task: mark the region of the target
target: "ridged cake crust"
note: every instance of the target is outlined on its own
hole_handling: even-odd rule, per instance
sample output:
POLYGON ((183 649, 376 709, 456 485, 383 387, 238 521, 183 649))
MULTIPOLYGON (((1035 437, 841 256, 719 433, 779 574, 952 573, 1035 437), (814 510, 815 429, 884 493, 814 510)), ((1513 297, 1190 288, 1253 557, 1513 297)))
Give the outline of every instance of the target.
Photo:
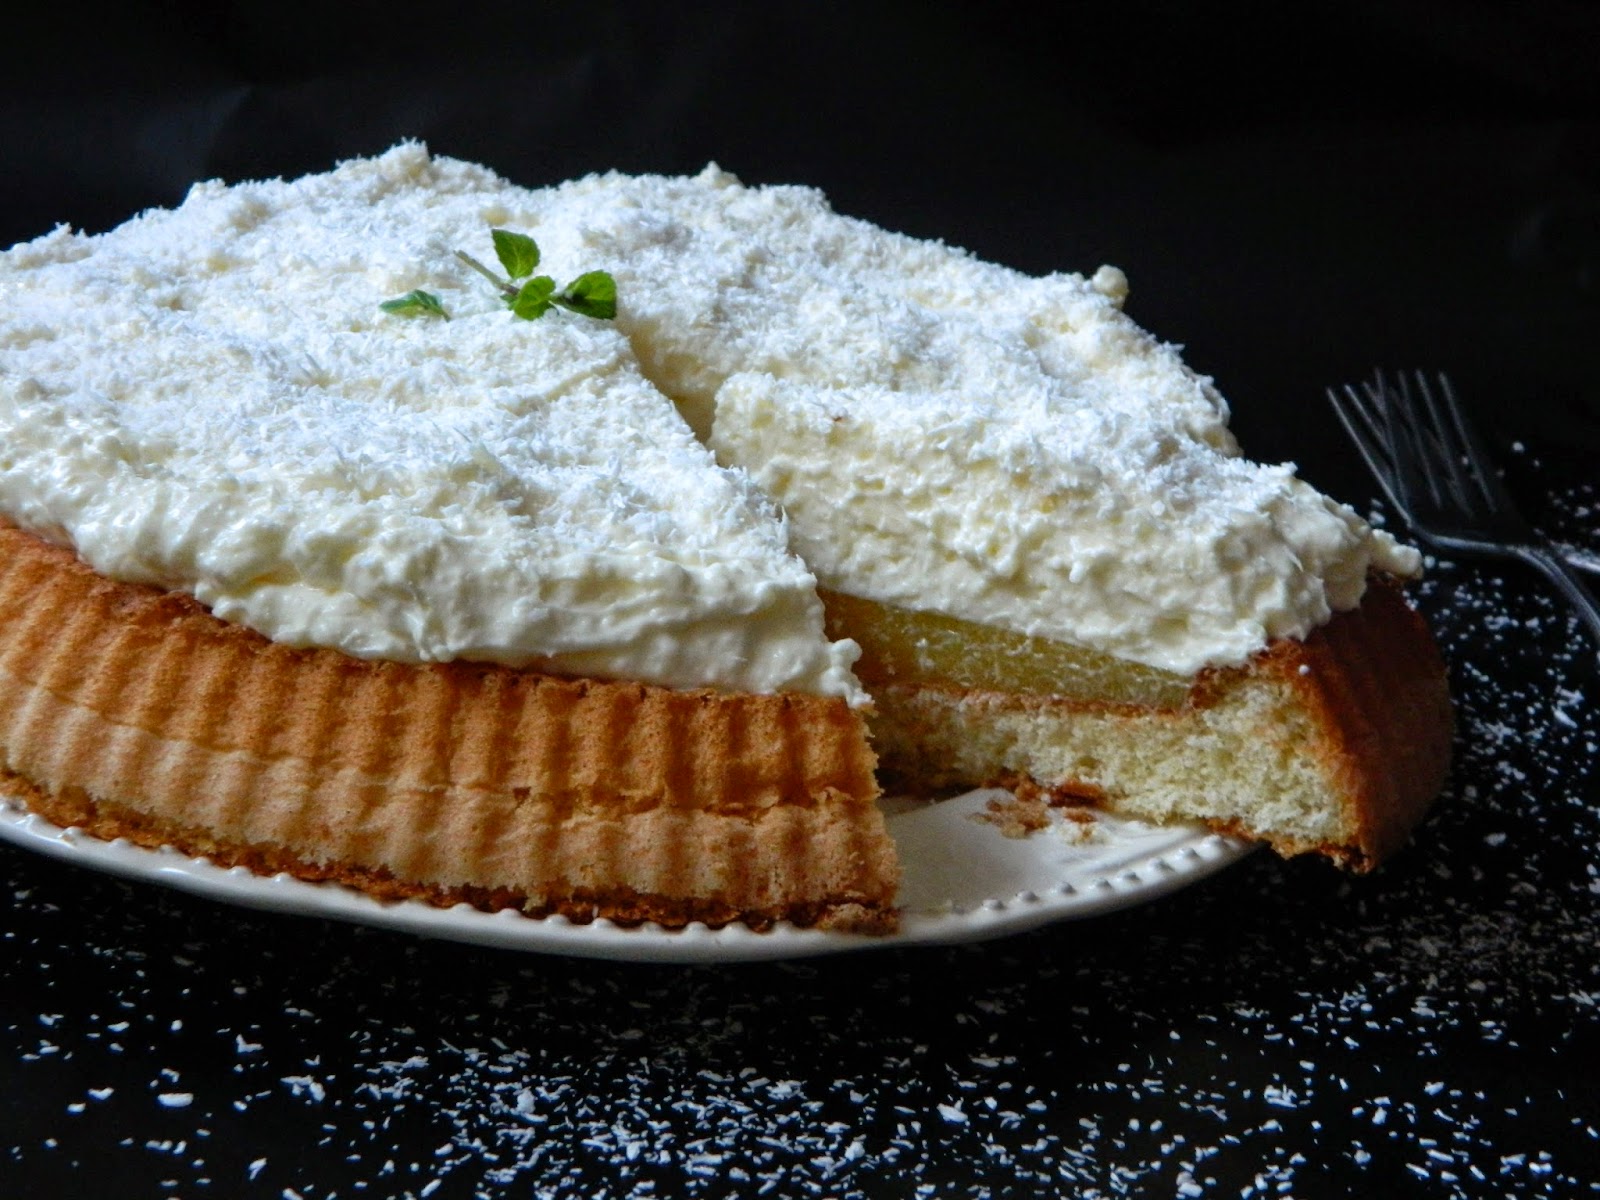
POLYGON ((104 579, 64 550, 0 523, 0 786, 57 823, 264 870, 351 883, 372 892, 621 921, 795 923, 879 930, 892 927, 899 868, 876 801, 873 758, 859 717, 843 700, 810 696, 729 694, 577 679, 473 663, 411 665, 357 660, 331 650, 289 648, 215 618, 188 596, 104 579))
POLYGON ((1401 846, 1439 792, 1449 767, 1453 720, 1443 661, 1427 628, 1393 582, 1376 576, 1358 608, 1337 614, 1303 641, 1277 640, 1242 668, 1208 670, 1197 677, 1182 704, 1159 706, 1023 695, 872 677, 868 655, 863 680, 875 697, 874 741, 886 769, 911 787, 929 789, 1029 781, 1058 796, 1148 820, 1199 819, 1218 829, 1266 841, 1283 854, 1320 853, 1356 870, 1368 870, 1401 846))

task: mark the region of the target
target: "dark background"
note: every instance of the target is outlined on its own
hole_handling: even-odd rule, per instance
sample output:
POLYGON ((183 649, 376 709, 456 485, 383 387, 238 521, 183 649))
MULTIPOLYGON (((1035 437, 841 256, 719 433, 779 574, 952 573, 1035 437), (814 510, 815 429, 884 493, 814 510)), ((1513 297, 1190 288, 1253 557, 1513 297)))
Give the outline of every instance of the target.
MULTIPOLYGON (((1442 564, 1419 595, 1449 654, 1462 718, 1456 781, 1414 847, 1370 880, 1259 856, 1186 894, 1118 917, 964 950, 889 953, 793 967, 664 969, 520 958, 296 919, 254 916, 89 875, 0 847, 0 1196, 913 1195, 1594 1195, 1600 1175, 1597 720, 1595 655, 1538 583, 1522 575, 1442 564)), ((1570 541, 1596 550, 1600 364, 1600 9, 1588 4, 1392 3, 1011 5, 323 5, 133 4, 112 14, 36 4, 0 44, 0 246, 69 224, 98 232, 209 177, 295 176, 412 136, 532 186, 595 170, 693 172, 713 159, 748 181, 816 184, 844 211, 1037 272, 1121 265, 1133 282, 1128 310, 1218 380, 1253 457, 1296 460, 1312 481, 1364 508, 1373 492, 1327 410, 1322 388, 1386 364, 1448 368, 1481 414, 1533 514, 1570 541)))
POLYGON ((1056 5, 1047 10, 1001 4, 505 5, 334 3, 297 18, 281 5, 137 4, 75 20, 51 12, 6 46, 0 124, 5 179, 0 244, 36 236, 60 221, 98 231, 147 206, 176 204, 194 179, 299 175, 418 136, 438 152, 489 163, 514 181, 534 186, 597 170, 694 172, 712 158, 750 182, 805 182, 825 189, 840 210, 1036 272, 1122 265, 1134 284, 1130 311, 1218 379, 1235 406, 1244 443, 1263 459, 1306 459, 1334 430, 1319 398, 1324 385, 1384 364, 1437 364, 1462 376, 1479 406, 1515 411, 1600 450, 1600 413, 1591 383, 1600 291, 1600 21, 1592 3, 1358 2, 1288 6, 1264 3, 1056 5))

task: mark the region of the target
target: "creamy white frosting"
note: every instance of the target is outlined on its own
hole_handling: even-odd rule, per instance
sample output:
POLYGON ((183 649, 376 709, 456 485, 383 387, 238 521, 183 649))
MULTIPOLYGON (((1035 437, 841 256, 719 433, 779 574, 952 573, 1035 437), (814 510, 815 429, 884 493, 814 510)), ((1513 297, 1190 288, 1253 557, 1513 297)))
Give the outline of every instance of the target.
POLYGON ((1406 571, 1414 564, 1347 510, 1317 494, 1286 467, 1264 468, 1213 451, 1130 439, 1128 426, 1096 408, 1054 412, 1042 401, 1029 413, 959 393, 892 393, 877 389, 821 389, 751 373, 731 377, 717 395, 715 446, 741 464, 791 513, 794 544, 825 586, 914 610, 939 612, 1031 635, 1067 641, 1179 673, 1242 661, 1275 636, 1297 637, 1361 599, 1369 567, 1406 571))
POLYGON ((1275 637, 1299 637, 1360 600, 1370 570, 1415 575, 1421 558, 1294 477, 1294 467, 1251 464, 1239 456, 1218 391, 1120 311, 1128 286, 1120 270, 1103 266, 1090 281, 1067 273, 1038 278, 832 213, 821 193, 800 187, 747 188, 713 166, 694 179, 595 176, 540 195, 528 218, 551 245, 605 258, 631 301, 620 318, 653 380, 675 397, 724 462, 747 468, 790 516, 794 543, 825 586, 876 600, 1076 643, 1179 673, 1242 661, 1275 637))
MULTIPOLYGON (((99 238, 62 230, 0 255, 0 514, 77 552, 106 576, 189 591, 216 613, 290 645, 325 645, 362 657, 408 661, 481 660, 664 683, 755 691, 797 690, 864 699, 849 669, 856 646, 826 641, 813 575, 788 551, 782 519, 743 473, 719 468, 663 395, 642 377, 627 339, 609 324, 560 312, 532 323, 512 318, 488 286, 452 260, 456 246, 487 256, 496 177, 410 146, 293 183, 199 184, 178 210, 148 213, 99 238), (420 285, 441 295, 452 319, 402 319, 379 312, 378 302, 420 285)), ((551 268, 568 276, 601 264, 546 255, 551 268)))
POLYGON ((1369 569, 1414 574, 1419 558, 1277 467, 1240 459, 1217 391, 1119 311, 1127 283, 1117 271, 1035 278, 834 213, 808 188, 747 188, 714 167, 693 178, 599 176, 535 191, 410 145, 291 183, 199 184, 178 210, 148 213, 99 238, 58 231, 0 255, 0 513, 77 551, 106 575, 191 591, 217 613, 282 641, 406 661, 469 658, 690 686, 862 696, 849 671, 854 644, 826 642, 811 572, 791 554, 769 496, 787 511, 795 546, 828 588, 1080 644, 1179 672, 1241 660, 1276 636, 1299 636, 1360 599, 1369 569), (491 225, 533 233, 557 277, 603 268, 617 276, 621 306, 614 326, 560 313, 531 324, 508 316, 486 283, 452 257, 458 247, 487 258, 491 225), (382 315, 377 302, 420 286, 440 295, 451 321, 382 315), (690 426, 721 455, 719 469, 690 426))

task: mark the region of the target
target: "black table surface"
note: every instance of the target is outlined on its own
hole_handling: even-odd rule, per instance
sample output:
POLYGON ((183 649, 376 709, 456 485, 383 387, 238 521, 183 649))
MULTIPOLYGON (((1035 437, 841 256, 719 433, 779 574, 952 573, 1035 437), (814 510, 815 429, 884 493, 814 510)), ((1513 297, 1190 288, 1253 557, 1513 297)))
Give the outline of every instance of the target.
MULTIPOLYGON (((1415 591, 1449 658, 1458 722, 1452 782, 1409 848, 1369 877, 1261 853, 1187 890, 1118 914, 964 948, 883 950, 793 963, 667 967, 522 955, 229 907, 0 847, 0 1197, 705 1196, 1471 1196, 1600 1194, 1600 668, 1596 648, 1543 582, 1515 567, 1440 562, 1415 591)), ((132 5, 107 23, 28 32, 0 50, 0 245, 36 236, 58 221, 101 230, 203 178, 297 174, 413 136, 534 185, 597 169, 693 171, 712 158, 750 180, 821 185, 839 209, 1035 271, 1122 265, 1134 284, 1128 310, 1219 381, 1253 457, 1299 462, 1305 477, 1367 511, 1374 491, 1328 411, 1322 388, 1387 363, 1449 368, 1473 403, 1529 513, 1572 548, 1600 556, 1600 132, 1592 67, 1599 25, 1587 8, 1419 4, 1312 6, 1310 25, 1288 29, 1268 6, 1076 8, 1045 23, 981 6, 710 6, 675 14, 617 5, 564 15, 434 12, 417 23, 374 5, 329 6, 315 36, 286 16, 243 6, 132 5)))

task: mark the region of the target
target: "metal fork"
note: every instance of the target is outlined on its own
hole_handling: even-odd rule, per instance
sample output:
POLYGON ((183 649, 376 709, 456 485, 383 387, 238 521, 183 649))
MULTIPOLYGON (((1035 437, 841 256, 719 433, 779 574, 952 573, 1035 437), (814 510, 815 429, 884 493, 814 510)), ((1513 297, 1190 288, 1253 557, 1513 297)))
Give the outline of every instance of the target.
POLYGON ((1600 643, 1600 604, 1564 557, 1521 516, 1505 488, 1482 441, 1464 413, 1448 377, 1440 373, 1432 383, 1421 370, 1388 381, 1381 373, 1357 388, 1327 389, 1332 406, 1388 499, 1418 539, 1437 551, 1452 554, 1520 559, 1542 572, 1559 589, 1600 643))

